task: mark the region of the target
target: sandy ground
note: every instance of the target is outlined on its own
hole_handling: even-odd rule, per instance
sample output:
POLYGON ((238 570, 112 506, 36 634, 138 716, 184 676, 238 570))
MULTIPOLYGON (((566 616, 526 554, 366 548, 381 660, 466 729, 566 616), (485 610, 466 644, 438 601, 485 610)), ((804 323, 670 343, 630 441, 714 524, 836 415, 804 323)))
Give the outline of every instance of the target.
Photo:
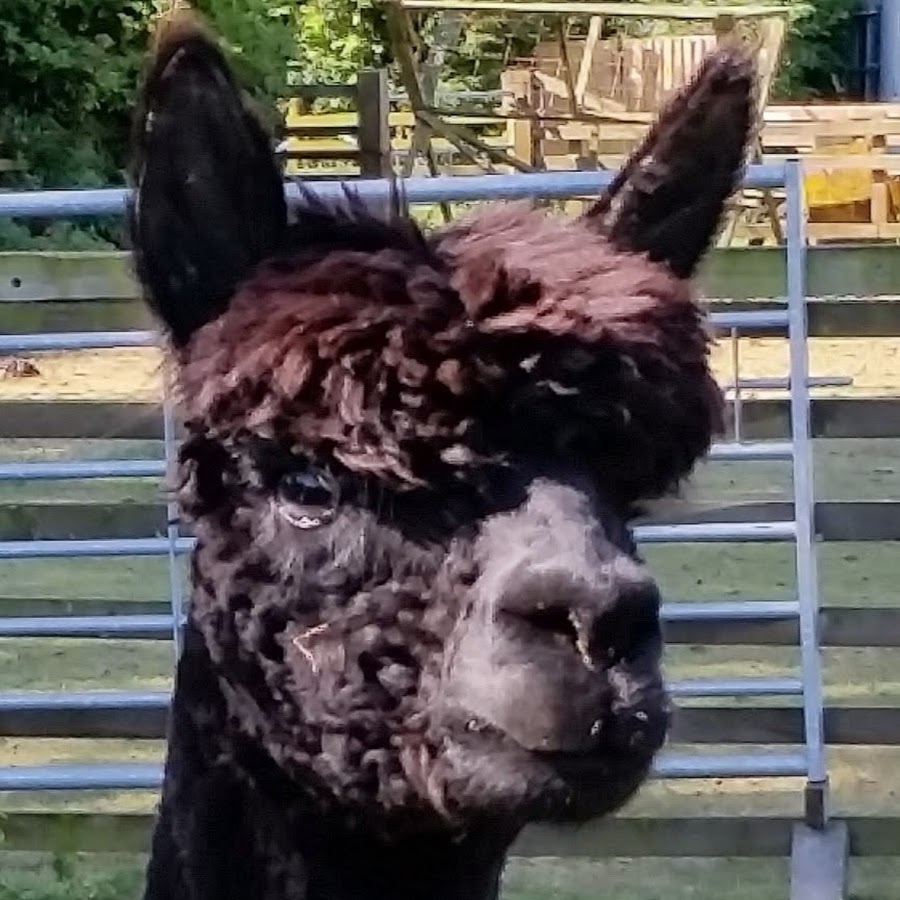
MULTIPOLYGON (((162 383, 161 358, 156 348, 35 354, 29 357, 38 367, 41 375, 26 377, 0 377, 0 400, 18 400, 46 398, 114 400, 152 400, 158 397, 162 383)), ((817 394, 892 395, 900 390, 900 337, 866 339, 845 338, 833 339, 815 338, 810 340, 810 369, 812 375, 849 377, 853 379, 852 387, 815 389, 817 394)), ((783 377, 788 373, 788 343, 782 338, 745 338, 740 341, 740 369, 742 378, 783 377)), ((713 360, 715 370, 723 383, 733 381, 730 343, 724 342, 716 347, 713 360)))

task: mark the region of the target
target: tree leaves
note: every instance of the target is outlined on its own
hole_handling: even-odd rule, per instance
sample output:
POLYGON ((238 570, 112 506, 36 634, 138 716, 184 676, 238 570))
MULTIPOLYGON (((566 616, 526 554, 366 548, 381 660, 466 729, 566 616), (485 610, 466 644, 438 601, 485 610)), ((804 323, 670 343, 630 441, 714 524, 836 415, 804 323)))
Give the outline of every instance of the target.
MULTIPOLYGON (((163 0, 0 0, 0 157, 12 157, 24 163, 24 171, 4 174, 1 187, 26 189, 92 187, 123 184, 131 110, 153 18, 169 4, 163 0)), ((288 62, 297 51, 292 6, 280 0, 196 0, 194 5, 207 15, 234 53, 239 77, 261 105, 272 110, 285 85, 288 62)), ((49 223, 34 222, 1 230, 0 249, 28 249, 23 232, 38 240, 49 231, 49 223)), ((118 240, 118 222, 94 225, 104 240, 118 240)))

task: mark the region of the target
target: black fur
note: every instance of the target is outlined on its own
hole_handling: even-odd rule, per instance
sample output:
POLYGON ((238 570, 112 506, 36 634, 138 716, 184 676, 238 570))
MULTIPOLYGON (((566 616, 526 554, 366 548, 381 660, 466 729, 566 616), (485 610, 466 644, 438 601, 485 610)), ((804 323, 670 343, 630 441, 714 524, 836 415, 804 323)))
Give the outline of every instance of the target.
POLYGON ((256 263, 279 249, 283 241, 288 217, 281 178, 273 165, 271 141, 245 105, 221 50, 195 20, 175 20, 161 37, 159 48, 148 66, 134 123, 131 178, 136 188, 127 214, 138 276, 144 285, 149 304, 166 325, 174 344, 182 346, 196 329, 223 311, 238 284, 256 263))
POLYGON ((170 357, 189 433, 181 455, 179 500, 196 533, 189 618, 173 698, 164 784, 147 877, 145 900, 496 900, 506 851, 524 824, 535 821, 581 821, 619 809, 645 780, 668 726, 668 704, 660 672, 659 594, 627 527, 632 503, 669 491, 688 475, 720 424, 721 396, 708 369, 708 333, 685 276, 703 255, 739 163, 734 151, 749 108, 745 61, 719 54, 651 137, 654 177, 634 163, 594 213, 579 222, 553 221, 523 205, 508 205, 427 236, 403 213, 401 191, 385 218, 356 201, 326 205, 304 190, 288 217, 278 171, 262 130, 247 111, 223 55, 192 15, 181 15, 162 32, 143 86, 135 133, 135 201, 130 211, 138 276, 170 342, 170 357), (702 108, 707 109, 724 135, 715 177, 701 180, 693 156, 712 166, 702 108))

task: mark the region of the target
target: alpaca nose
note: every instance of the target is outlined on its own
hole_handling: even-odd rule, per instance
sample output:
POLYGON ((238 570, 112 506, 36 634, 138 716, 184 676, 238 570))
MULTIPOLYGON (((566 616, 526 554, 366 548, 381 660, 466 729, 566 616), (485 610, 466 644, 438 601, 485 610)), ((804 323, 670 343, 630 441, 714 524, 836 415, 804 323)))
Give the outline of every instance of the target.
POLYGON ((551 640, 559 646, 574 649, 588 668, 605 668, 632 661, 655 647, 660 638, 660 594, 654 581, 643 574, 638 578, 589 577, 558 567, 545 567, 525 573, 510 583, 498 599, 497 610, 535 640, 551 640))

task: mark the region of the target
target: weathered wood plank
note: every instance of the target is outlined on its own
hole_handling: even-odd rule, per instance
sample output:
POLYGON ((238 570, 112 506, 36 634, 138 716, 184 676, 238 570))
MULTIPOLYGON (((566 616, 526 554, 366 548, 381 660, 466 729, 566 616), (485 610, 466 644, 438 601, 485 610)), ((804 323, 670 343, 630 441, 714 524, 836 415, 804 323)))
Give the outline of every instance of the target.
POLYGON ((55 597, 32 598, 8 595, 0 597, 0 618, 35 617, 100 616, 135 615, 168 615, 171 611, 171 606, 168 600, 150 601, 133 601, 125 599, 75 599, 55 597))
MULTIPOLYGON (((654 3, 636 5, 625 2, 599 2, 595 0, 581 0, 577 2, 533 0, 400 0, 399 5, 410 10, 432 9, 437 10, 498 11, 536 14, 603 15, 626 17, 689 20, 715 20, 721 13, 714 5, 654 3)), ((785 14, 789 8, 773 5, 753 4, 728 7, 728 12, 736 18, 763 18, 785 14)))
POLYGON ((133 277, 130 270, 130 254, 115 252, 83 252, 79 251, 27 252, 0 252, 0 301, 84 300, 133 298, 136 294, 133 277))
POLYGON ((39 401, 0 402, 0 439, 20 437, 47 439, 89 437, 147 440, 162 440, 163 434, 161 406, 153 403, 69 401, 49 402, 39 401))
MULTIPOLYGON (((164 502, 130 502, 97 503, 37 502, 0 504, 0 540, 47 540, 122 538, 138 538, 165 533, 166 512, 164 502)), ((900 540, 900 500, 862 501, 821 501, 816 504, 815 516, 817 536, 824 542, 891 541, 900 540)), ((649 516, 638 521, 643 525, 711 523, 740 523, 756 521, 780 521, 792 519, 794 515, 792 502, 756 502, 729 505, 678 503, 669 504, 664 514, 649 516)), ((185 524, 182 531, 189 534, 190 528, 185 524)), ((161 499, 163 490, 161 485, 158 492, 161 499)))
MULTIPOLYGON (((153 328, 153 322, 142 303, 135 299, 116 300, 21 302, 0 302, 0 333, 9 334, 79 331, 121 331, 153 328)), ((827 299, 813 298, 807 302, 809 334, 814 337, 891 337, 900 335, 900 298, 855 298, 835 297, 827 299)), ((711 313, 749 310, 784 309, 784 302, 775 300, 707 300, 705 305, 711 313)), ((749 330, 741 333, 751 337, 755 332, 749 330)))
MULTIPOLYGON (((676 743, 693 744, 802 744, 804 739, 802 707, 701 706, 679 706, 674 714, 671 740, 676 743)), ((857 746, 874 745, 896 746, 900 743, 900 708, 828 707, 825 711, 825 737, 828 744, 857 746)))
MULTIPOLYGON (((133 299, 138 295, 130 270, 130 256, 126 253, 74 253, 0 253, 0 303, 29 301, 112 299, 133 299)), ((894 246, 871 245, 812 247, 807 251, 809 295, 815 297, 848 296, 866 297, 896 296, 900 290, 900 254, 894 246)), ((786 283, 786 256, 783 247, 756 247, 751 248, 718 248, 711 251, 701 273, 701 288, 706 297, 739 300, 782 297, 786 283)))
MULTIPOLYGON (((621 815, 576 827, 532 826, 526 829, 511 849, 513 857, 552 857, 601 859, 613 857, 785 857, 789 854, 795 820, 781 817, 676 817, 654 818, 621 815)), ((0 819, 0 836, 5 851, 17 852, 145 853, 148 848, 154 819, 152 815, 57 812, 11 812, 0 819)), ((845 820, 850 836, 851 853, 856 857, 896 855, 900 842, 900 817, 853 817, 845 820)))
MULTIPOLYGON (((770 817, 710 817, 644 818, 620 816, 589 823, 580 827, 533 826, 525 831, 513 847, 513 856, 542 857, 594 858, 655 856, 668 857, 742 857, 788 856, 794 822, 786 818, 770 817)), ((896 855, 900 842, 900 817, 844 818, 850 834, 851 852, 854 856, 896 855)))
POLYGON ((0 334, 25 334, 82 331, 121 331, 150 329, 154 327, 150 316, 142 303, 135 299, 112 300, 60 301, 32 302, 0 302, 0 334))
MULTIPOLYGON (((855 500, 851 501, 818 501, 815 506, 815 524, 817 534, 821 540, 828 542, 873 541, 900 541, 900 500, 855 500)), ((685 502, 669 504, 664 514, 658 514, 641 521, 641 524, 667 524, 712 522, 733 523, 756 521, 781 521, 794 519, 794 503, 785 501, 748 502, 725 505, 714 501, 702 504, 685 502)))
MULTIPOLYGON (((62 401, 0 401, 0 439, 19 438, 62 439, 78 438, 162 440, 162 414, 158 404, 145 402, 62 401)), ((817 438, 900 438, 900 398, 851 398, 829 397, 813 399, 811 405, 813 436, 817 438)), ((789 436, 789 402, 785 399, 745 400, 742 408, 744 440, 784 439, 789 436)))
POLYGON ((135 538, 165 535, 166 531, 166 509, 164 503, 119 502, 115 503, 12 503, 0 505, 0 541, 10 541, 135 538))
MULTIPOLYGON (((164 739, 166 710, 150 708, 124 709, 114 705, 106 707, 93 703, 90 708, 72 709, 4 709, 0 714, 0 737, 120 739, 164 739)), ((803 743, 803 712, 801 707, 701 706, 682 706, 675 708, 671 737, 672 745, 738 744, 797 745, 803 743)), ((863 746, 868 745, 900 746, 900 708, 830 707, 825 710, 825 733, 828 744, 863 746)))
MULTIPOLYGON (((799 627, 797 621, 784 620, 778 621, 741 620, 722 622, 667 622, 664 628, 666 642, 670 644, 697 644, 714 645, 797 646, 799 641, 799 627)), ((820 642, 823 647, 900 647, 900 608, 825 607, 820 614, 820 642)))

